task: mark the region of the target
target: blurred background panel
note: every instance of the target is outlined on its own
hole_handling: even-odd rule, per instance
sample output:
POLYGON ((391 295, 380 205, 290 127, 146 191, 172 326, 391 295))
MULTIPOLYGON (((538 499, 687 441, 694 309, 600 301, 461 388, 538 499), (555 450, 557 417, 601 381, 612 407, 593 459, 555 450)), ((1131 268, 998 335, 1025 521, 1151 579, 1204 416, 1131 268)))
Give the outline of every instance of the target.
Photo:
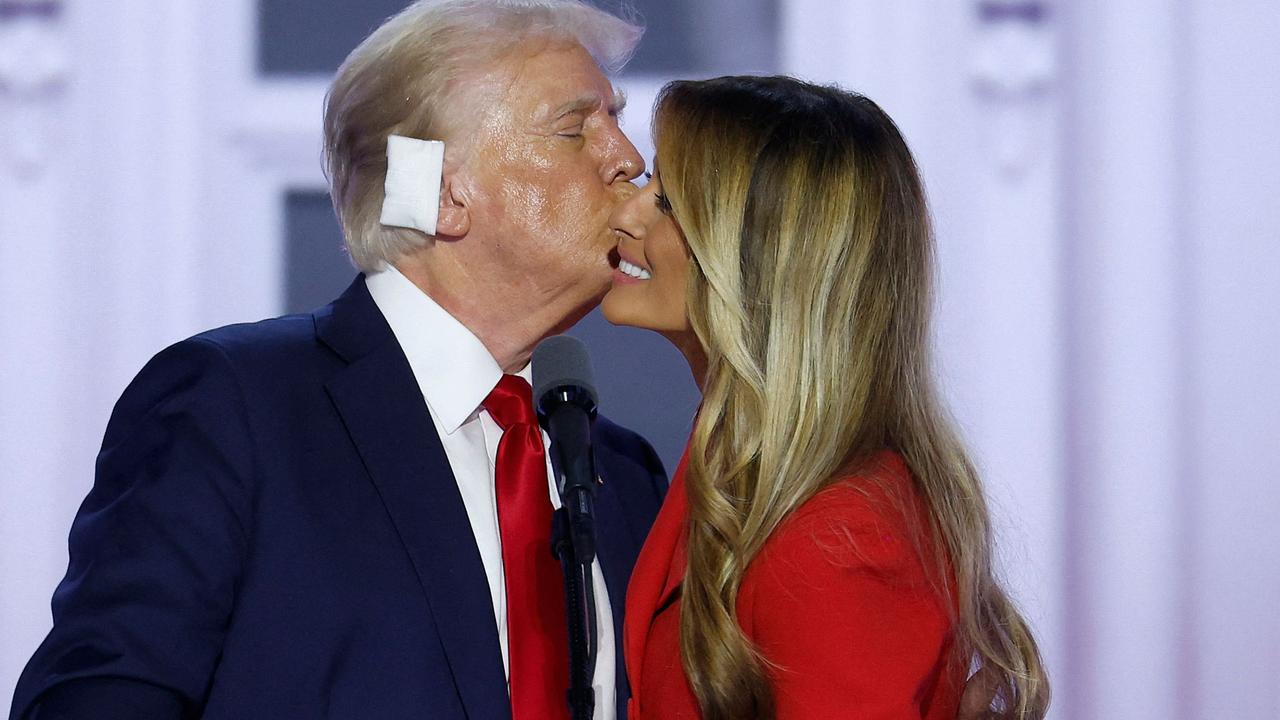
POLYGON ((409 4, 403 0, 364 0, 357 2, 338 0, 258 0, 257 49, 257 69, 263 75, 318 75, 327 77, 335 71, 348 53, 387 18, 397 13, 409 4))
POLYGON ((342 232, 336 218, 329 194, 319 190, 289 190, 283 199, 286 228, 285 247, 285 313, 304 313, 325 305, 340 294, 353 280, 355 271, 345 250, 342 232))
MULTIPOLYGON (((720 74, 776 71, 779 48, 778 24, 779 18, 778 0, 638 0, 625 2, 604 0, 595 4, 645 25, 647 37, 624 72, 628 75, 669 75, 676 77, 710 73, 720 74)), ((334 72, 348 53, 385 19, 410 4, 403 0, 367 0, 357 3, 340 0, 259 0, 256 33, 258 68, 263 75, 327 75, 334 72)))
MULTIPOLYGON (((638 53, 616 82, 631 98, 623 128, 650 158, 648 115, 658 89, 671 78, 783 72, 864 92, 894 116, 915 152, 930 194, 938 243, 937 347, 940 379, 992 497, 1003 573, 1037 629, 1055 684, 1054 719, 1280 718, 1280 529, 1280 372, 1280 202, 1280 6, 1268 0, 954 0, 849 0, 650 0, 625 4, 649 29, 638 53)), ((0 708, 49 624, 49 596, 66 567, 66 529, 92 480, 93 460, 111 406, 133 374, 161 347, 208 327, 311 309, 339 294, 352 278, 320 168, 320 120, 327 82, 347 52, 404 0, 112 0, 0 0, 0 508, 0 708)), ((573 329, 592 349, 606 414, 645 433, 672 468, 686 437, 698 397, 681 358, 652 333, 611 327, 596 313, 573 329)))

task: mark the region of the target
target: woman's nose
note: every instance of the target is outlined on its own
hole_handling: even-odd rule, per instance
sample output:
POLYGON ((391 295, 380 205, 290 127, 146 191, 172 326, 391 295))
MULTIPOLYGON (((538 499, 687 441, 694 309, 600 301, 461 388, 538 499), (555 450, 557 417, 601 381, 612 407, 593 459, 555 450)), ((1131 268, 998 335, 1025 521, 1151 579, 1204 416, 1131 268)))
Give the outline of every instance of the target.
POLYGON ((620 203, 615 207, 609 218, 609 227, 615 231, 637 239, 643 236, 644 225, 642 209, 640 206, 646 193, 642 188, 633 191, 620 203))

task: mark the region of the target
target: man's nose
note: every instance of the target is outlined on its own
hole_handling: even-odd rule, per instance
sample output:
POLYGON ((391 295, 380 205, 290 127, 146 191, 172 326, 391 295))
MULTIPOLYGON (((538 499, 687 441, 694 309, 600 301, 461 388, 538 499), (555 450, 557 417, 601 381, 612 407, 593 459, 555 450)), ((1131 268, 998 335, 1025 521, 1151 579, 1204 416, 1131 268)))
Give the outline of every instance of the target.
POLYGON ((607 184, 628 183, 638 177, 644 172, 645 166, 644 160, 631 142, 622 132, 618 129, 609 156, 609 162, 606 163, 604 180, 607 184))

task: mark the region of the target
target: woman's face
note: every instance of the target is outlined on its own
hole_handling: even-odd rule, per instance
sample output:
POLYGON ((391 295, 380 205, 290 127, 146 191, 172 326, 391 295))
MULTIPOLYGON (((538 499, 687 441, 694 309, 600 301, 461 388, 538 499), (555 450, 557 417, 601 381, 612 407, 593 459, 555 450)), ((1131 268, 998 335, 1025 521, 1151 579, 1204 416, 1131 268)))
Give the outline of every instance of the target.
POLYGON ((609 225, 618 241, 618 266, 613 271, 613 286, 600 305, 605 319, 614 324, 646 328, 668 335, 690 333, 689 312, 685 303, 686 292, 689 288, 690 251, 662 192, 662 180, 655 173, 649 183, 616 208, 609 217, 609 225))
POLYGON ((611 323, 651 329, 666 335, 683 335, 691 332, 686 303, 691 255, 664 195, 655 166, 655 174, 647 185, 614 209, 608 221, 617 239, 618 264, 613 273, 611 287, 601 303, 602 313, 611 323))

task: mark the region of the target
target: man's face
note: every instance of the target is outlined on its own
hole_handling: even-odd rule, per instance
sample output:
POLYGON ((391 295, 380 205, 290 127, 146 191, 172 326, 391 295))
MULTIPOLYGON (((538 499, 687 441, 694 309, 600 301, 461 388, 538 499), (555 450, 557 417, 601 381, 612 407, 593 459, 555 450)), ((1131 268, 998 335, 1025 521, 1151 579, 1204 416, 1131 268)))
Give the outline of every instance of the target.
POLYGON ((483 112, 467 156, 471 233, 486 244, 485 268, 475 268, 510 291, 515 308, 530 303, 562 311, 570 323, 591 309, 609 287, 612 269, 609 257, 616 243, 607 221, 614 207, 636 190, 630 182, 643 171, 644 162, 618 125, 619 99, 589 54, 578 44, 537 44, 515 56, 488 76, 493 100, 483 112))

